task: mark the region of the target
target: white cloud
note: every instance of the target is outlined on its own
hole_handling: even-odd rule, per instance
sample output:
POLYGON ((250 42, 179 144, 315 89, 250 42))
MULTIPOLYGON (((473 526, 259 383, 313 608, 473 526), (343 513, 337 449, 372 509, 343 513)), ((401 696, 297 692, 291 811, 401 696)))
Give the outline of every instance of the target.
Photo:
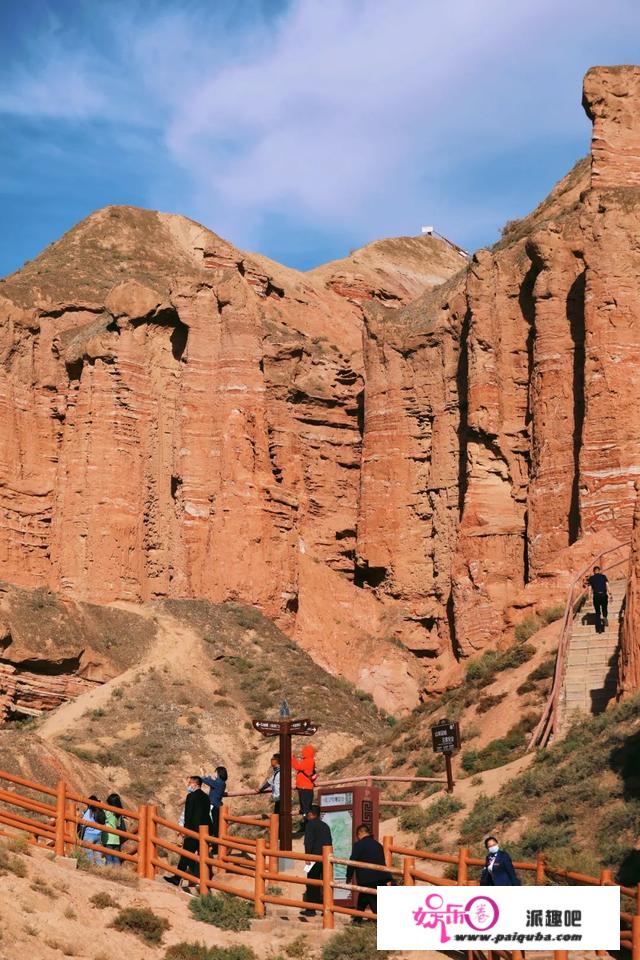
MULTIPOLYGON (((100 119, 128 128, 153 128, 165 144, 168 158, 183 175, 173 183, 171 200, 238 242, 260 245, 262 224, 278 213, 315 228, 334 231, 346 222, 352 232, 384 233, 410 222, 417 229, 425 205, 441 211, 448 205, 438 193, 438 182, 451 168, 471 170, 476 161, 555 136, 578 136, 585 127, 579 104, 580 76, 593 57, 608 59, 640 23, 640 14, 631 0, 610 0, 605 15, 598 0, 456 0, 298 0, 274 17, 275 7, 254 2, 199 4, 175 1, 156 13, 151 5, 95 6, 101 44, 88 37, 72 44, 58 25, 30 49, 49 51, 43 63, 30 57, 11 72, 0 96, 0 110, 23 115, 73 120, 100 119)), ((450 197, 451 222, 461 219, 455 197, 450 197)), ((166 194, 156 195, 149 200, 167 208, 166 194)))

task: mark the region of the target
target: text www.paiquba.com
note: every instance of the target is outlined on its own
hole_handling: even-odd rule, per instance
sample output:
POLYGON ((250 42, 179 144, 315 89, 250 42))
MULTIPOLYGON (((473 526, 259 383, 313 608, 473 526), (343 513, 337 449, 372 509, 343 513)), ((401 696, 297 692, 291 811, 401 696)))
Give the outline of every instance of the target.
POLYGON ((455 941, 476 942, 507 943, 513 942, 521 944, 527 942, 547 942, 551 941, 562 942, 578 942, 582 940, 582 934, 526 934, 515 933, 511 934, 476 934, 454 935, 455 941))

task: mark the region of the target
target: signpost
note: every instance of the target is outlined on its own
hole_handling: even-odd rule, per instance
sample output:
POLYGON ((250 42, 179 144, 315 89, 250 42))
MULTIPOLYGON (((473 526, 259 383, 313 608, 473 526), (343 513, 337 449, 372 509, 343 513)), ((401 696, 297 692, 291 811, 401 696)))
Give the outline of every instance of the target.
POLYGON ((318 727, 308 719, 292 719, 286 699, 282 704, 280 712, 280 719, 275 721, 267 720, 259 720, 253 721, 253 727, 265 737, 279 737, 280 771, 280 801, 279 824, 279 842, 281 850, 292 851, 292 766, 291 762, 292 752, 291 740, 293 735, 312 736, 317 732, 318 727))
POLYGON ((457 721, 451 721, 444 719, 434 725, 431 729, 433 750, 437 753, 441 753, 445 759, 447 779, 447 792, 453 792, 454 782, 452 768, 452 756, 460 749, 461 741, 459 725, 457 721))

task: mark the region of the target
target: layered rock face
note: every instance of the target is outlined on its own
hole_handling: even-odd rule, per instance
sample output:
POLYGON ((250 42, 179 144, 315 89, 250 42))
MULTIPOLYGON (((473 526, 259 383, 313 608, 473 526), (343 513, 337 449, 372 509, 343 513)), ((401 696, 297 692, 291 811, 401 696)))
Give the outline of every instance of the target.
POLYGON ((620 697, 636 694, 640 688, 640 483, 636 483, 636 498, 630 554, 629 576, 624 607, 621 638, 618 660, 618 692, 620 697))
MULTIPOLYGON (((65 595, 103 603, 173 597, 237 600, 257 605, 309 647, 328 622, 341 622, 346 652, 336 670, 372 688, 371 672, 385 660, 388 677, 414 699, 420 686, 409 655, 365 625, 364 611, 378 605, 373 596, 358 610, 363 593, 353 585, 363 410, 362 313, 350 290, 335 291, 325 278, 303 275, 241 252, 198 225, 181 218, 128 208, 108 208, 89 218, 0 286, 0 400, 4 429, 0 428, 0 573, 22 587, 45 585, 65 595), (301 563, 308 558, 326 565, 328 574, 344 577, 341 618, 336 616, 336 591, 325 576, 305 596, 310 608, 328 611, 320 623, 300 609, 301 563), (355 638, 366 645, 375 636, 364 673, 355 638)), ((366 297, 403 303, 411 294, 447 277, 462 262, 458 249, 431 237, 392 241, 375 244, 366 297), (399 269, 398 245, 410 253, 414 270, 409 277, 399 269)))
POLYGON ((634 480, 640 465, 640 425, 629 412, 638 408, 640 381, 640 312, 635 295, 640 271, 638 236, 640 192, 636 186, 640 108, 637 68, 594 68, 585 78, 585 106, 595 122, 593 160, 579 163, 530 217, 507 225, 502 241, 490 251, 480 251, 461 276, 394 314, 369 309, 366 328, 365 375, 367 394, 358 545, 359 564, 375 573, 375 590, 388 601, 413 604, 418 593, 423 614, 431 607, 433 650, 453 649, 465 655, 499 640, 513 621, 513 605, 524 587, 547 573, 555 557, 587 534, 595 556, 602 549, 630 537, 634 480), (409 564, 416 580, 406 576, 405 565, 417 542, 418 563, 409 564))
POLYGON ((584 540, 592 551, 630 537, 635 478, 640 471, 640 324, 638 315, 640 151, 639 69, 595 68, 585 78, 584 103, 595 127, 591 161, 581 161, 528 218, 508 224, 499 243, 468 261, 458 248, 431 236, 381 241, 305 275, 243 252, 186 219, 116 206, 95 213, 0 287, 0 576, 26 588, 45 584, 63 595, 105 603, 175 597, 235 600, 257 605, 325 665, 387 702, 413 704, 420 693, 454 681, 460 658, 513 634, 514 610, 525 609, 561 554, 565 571, 584 540))
POLYGON ((122 610, 79 603, 69 600, 62 601, 44 589, 28 591, 2 584, 0 588, 0 726, 4 720, 41 715, 118 675, 133 663, 142 660, 155 635, 155 626, 152 620, 122 610))

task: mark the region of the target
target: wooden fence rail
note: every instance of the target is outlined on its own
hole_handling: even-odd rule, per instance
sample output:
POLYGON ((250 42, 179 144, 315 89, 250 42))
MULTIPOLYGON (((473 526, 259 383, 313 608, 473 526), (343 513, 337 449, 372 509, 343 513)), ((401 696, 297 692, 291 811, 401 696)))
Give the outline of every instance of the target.
MULTIPOLYGON (((55 789, 0 771, 0 835, 28 834, 30 842, 51 846, 60 857, 82 849, 110 855, 133 866, 139 877, 154 880, 160 871, 195 884, 202 895, 217 890, 252 902, 257 917, 264 917, 267 905, 318 909, 325 929, 334 929, 336 914, 374 921, 376 916, 344 904, 333 894, 337 890, 376 893, 373 889, 334 878, 334 867, 362 867, 391 873, 401 885, 439 885, 476 886, 477 880, 469 879, 469 867, 483 867, 484 859, 470 856, 467 848, 462 846, 454 856, 396 845, 392 836, 383 837, 385 866, 365 865, 334 855, 331 847, 325 847, 321 856, 277 849, 278 817, 273 814, 269 817, 233 816, 222 806, 218 837, 212 836, 204 825, 197 833, 159 815, 155 804, 142 804, 135 810, 121 810, 73 793, 62 779, 55 789), (118 835, 131 850, 91 843, 78 835, 78 825, 90 823, 77 812, 91 806, 125 815, 132 827, 124 830, 100 824, 101 832, 118 835), (272 892, 266 882, 320 890, 320 902, 311 904, 294 890, 287 895, 272 892), (291 863, 322 863, 322 878, 314 879, 291 871, 291 863), (263 830, 262 837, 236 836, 228 832, 232 824, 263 830), (425 868, 425 864, 449 865, 456 877, 443 877, 425 868), (185 871, 168 861, 168 854, 181 856, 193 866, 185 871), (194 853, 183 849, 184 838, 197 841, 194 853), (34 792, 56 800, 54 804, 31 797, 34 792), (24 787, 29 793, 18 793, 14 787, 24 787)), ((541 852, 534 862, 515 862, 517 870, 534 875, 536 885, 556 881, 581 885, 613 885, 612 871, 604 868, 598 877, 549 866, 541 852)), ((621 945, 630 951, 632 960, 640 960, 640 886, 619 888, 627 909, 621 910, 621 945)), ((468 960, 486 960, 487 955, 475 950, 467 954, 468 960)), ((566 960, 566 951, 555 951, 555 960, 566 960)), ((510 951, 513 960, 522 960, 520 951, 510 951)))

